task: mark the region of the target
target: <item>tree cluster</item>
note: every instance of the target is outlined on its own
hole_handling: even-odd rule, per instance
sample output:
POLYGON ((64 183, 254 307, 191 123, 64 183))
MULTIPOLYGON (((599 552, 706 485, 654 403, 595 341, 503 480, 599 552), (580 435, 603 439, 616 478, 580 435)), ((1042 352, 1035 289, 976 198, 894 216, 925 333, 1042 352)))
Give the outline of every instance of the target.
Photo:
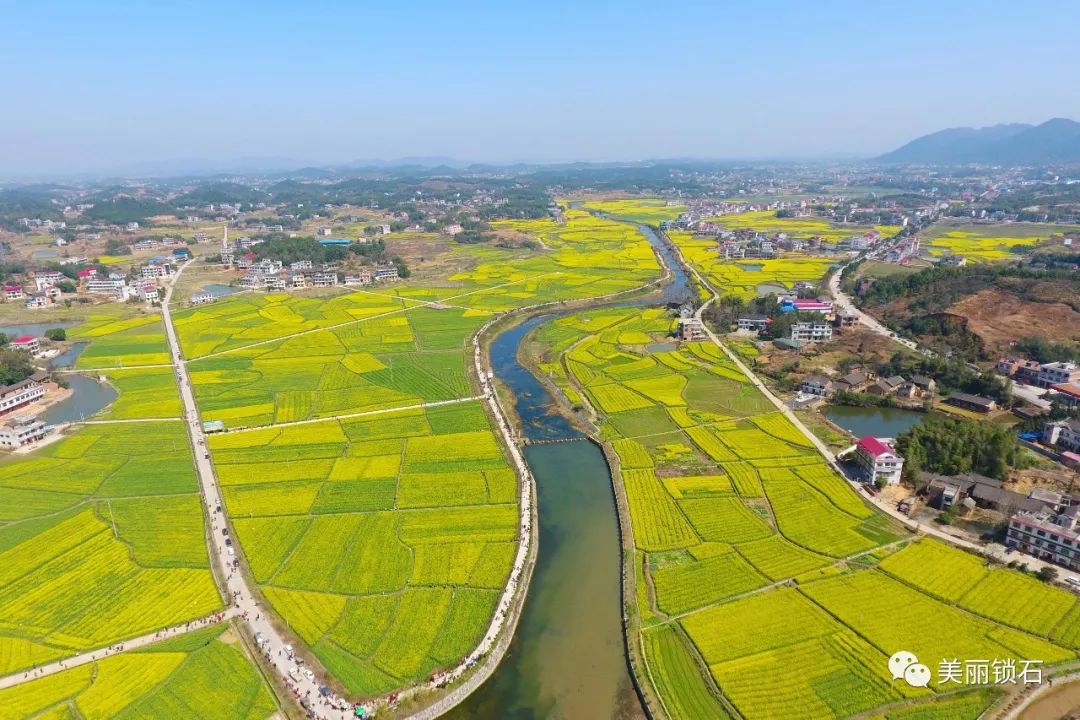
POLYGON ((951 475, 973 472, 1001 480, 1006 479, 1010 468, 1022 465, 1021 448, 1011 431, 991 423, 976 423, 956 419, 931 417, 925 422, 908 429, 897 438, 897 450, 905 458, 904 473, 909 479, 917 477, 920 471, 951 475))

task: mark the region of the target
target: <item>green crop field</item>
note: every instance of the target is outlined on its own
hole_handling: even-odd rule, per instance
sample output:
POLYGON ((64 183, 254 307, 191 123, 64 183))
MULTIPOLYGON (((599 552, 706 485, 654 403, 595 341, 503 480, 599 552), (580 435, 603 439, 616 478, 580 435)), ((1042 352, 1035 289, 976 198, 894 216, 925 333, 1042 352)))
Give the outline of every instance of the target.
POLYGON ((0 691, 0 703, 5 718, 16 720, 36 718, 81 718, 87 720, 133 720, 137 718, 200 718, 206 720, 264 720, 279 711, 275 700, 254 666, 239 645, 233 631, 218 627, 207 628, 139 650, 113 656, 0 691))

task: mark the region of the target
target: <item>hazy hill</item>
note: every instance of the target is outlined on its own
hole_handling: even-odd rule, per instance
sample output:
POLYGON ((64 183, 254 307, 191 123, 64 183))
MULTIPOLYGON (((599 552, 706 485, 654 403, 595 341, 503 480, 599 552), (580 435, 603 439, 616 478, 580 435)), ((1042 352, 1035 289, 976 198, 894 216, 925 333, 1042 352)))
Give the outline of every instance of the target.
POLYGON ((918 138, 891 152, 876 158, 878 162, 894 164, 954 164, 975 163, 998 164, 1057 164, 1080 163, 1080 123, 1065 118, 1055 118, 1036 126, 1027 124, 1010 124, 981 128, 950 128, 918 138))

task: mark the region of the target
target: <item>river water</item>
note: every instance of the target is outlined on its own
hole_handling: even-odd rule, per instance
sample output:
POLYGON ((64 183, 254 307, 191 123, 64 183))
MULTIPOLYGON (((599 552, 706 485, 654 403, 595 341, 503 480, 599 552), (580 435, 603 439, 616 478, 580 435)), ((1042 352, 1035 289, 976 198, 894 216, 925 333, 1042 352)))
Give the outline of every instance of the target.
MULTIPOLYGON (((523 432, 531 443, 523 452, 536 481, 538 508, 539 554, 522 615, 507 656, 491 678, 445 718, 482 720, 595 719, 637 720, 646 717, 631 679, 626 658, 621 615, 619 532, 611 475, 603 452, 557 412, 555 402, 542 383, 517 359, 521 343, 533 329, 559 316, 553 314, 535 317, 498 335, 491 345, 491 365, 498 379, 512 391, 523 432)), ((659 237, 647 226, 638 226, 674 272, 672 282, 665 286, 657 303, 682 303, 692 296, 686 276, 659 237)), ((621 305, 644 305, 645 300, 621 305)))

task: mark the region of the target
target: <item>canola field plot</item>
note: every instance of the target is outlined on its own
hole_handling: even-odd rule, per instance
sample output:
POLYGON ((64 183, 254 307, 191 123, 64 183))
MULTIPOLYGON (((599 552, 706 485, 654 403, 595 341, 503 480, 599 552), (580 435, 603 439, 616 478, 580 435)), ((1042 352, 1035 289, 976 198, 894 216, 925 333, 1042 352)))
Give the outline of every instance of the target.
POLYGON ((45 657, 103 645, 210 614, 223 605, 209 571, 204 538, 204 522, 185 432, 181 423, 142 423, 138 424, 84 426, 74 434, 33 454, 0 463, 0 497, 19 497, 21 512, 0 517, 0 645, 9 647, 5 669, 14 672, 45 657))
POLYGON ((665 221, 674 221, 689 208, 683 205, 670 203, 666 200, 657 198, 624 198, 607 200, 591 200, 581 203, 582 208, 638 223, 656 226, 665 221))
POLYGON ((1014 259, 1020 254, 1029 252, 1053 235, 1080 231, 1080 226, 1034 223, 1006 223, 1002 224, 986 224, 936 225, 921 234, 924 246, 932 256, 961 255, 974 262, 995 262, 1014 259))
POLYGON ((479 400, 467 403, 387 413, 368 417, 212 436, 209 442, 241 549, 271 605, 289 628, 310 647, 323 664, 357 696, 371 696, 419 681, 436 669, 453 665, 472 650, 485 632, 513 560, 518 538, 517 478, 502 454, 479 400), (296 449, 298 459, 259 458, 259 453, 277 448, 296 449))
POLYGON ((0 704, 7 719, 26 720, 33 718, 79 718, 95 720, 159 717, 195 717, 207 720, 263 720, 279 710, 273 695, 235 637, 235 631, 218 626, 204 629, 145 648, 116 655, 0 691, 0 704))
POLYGON ((1047 666, 1076 658, 1074 652, 1032 635, 990 621, 952 607, 905 585, 877 570, 862 570, 802 585, 802 592, 841 621, 855 628, 874 645, 882 648, 903 647, 921 658, 985 658, 1042 659, 1047 666), (915 626, 908 625, 920 617, 924 621, 915 626), (935 618, 935 623, 927 623, 926 618, 935 618))
POLYGON ((146 419, 181 418, 183 412, 182 405, 177 388, 175 375, 172 367, 148 368, 106 370, 108 381, 115 386, 119 394, 112 404, 100 413, 101 417, 112 419, 146 419))
POLYGON ((792 708, 798 708, 799 717, 829 718, 849 715, 906 697, 929 696, 929 691, 895 687, 887 673, 887 655, 864 641, 791 588, 779 588, 709 608, 683 618, 680 623, 704 659, 722 692, 746 718, 788 718, 792 708), (798 669, 791 669, 792 660, 798 669))
POLYGON ((143 314, 127 317, 123 315, 129 311, 122 306, 92 312, 84 322, 67 330, 68 340, 90 343, 78 356, 75 367, 79 369, 89 369, 143 365, 169 364, 170 360, 164 326, 159 314, 143 314))
POLYGON ((688 559, 667 564, 650 572, 655 586, 658 606, 665 613, 676 615, 711 604, 765 585, 769 581, 737 553, 730 550, 697 560, 688 559))
POLYGON ((670 625, 664 625, 645 631, 642 635, 642 643, 646 662, 664 707, 672 718, 707 718, 715 720, 726 720, 732 717, 717 697, 692 655, 678 629, 670 625))
POLYGON ((1008 568, 988 567, 982 558, 928 538, 912 544, 882 560, 879 566, 882 570, 931 594, 991 620, 1050 639, 1070 647, 1076 647, 1080 634, 1080 601, 1073 593, 1046 584, 1034 578, 1008 568))

